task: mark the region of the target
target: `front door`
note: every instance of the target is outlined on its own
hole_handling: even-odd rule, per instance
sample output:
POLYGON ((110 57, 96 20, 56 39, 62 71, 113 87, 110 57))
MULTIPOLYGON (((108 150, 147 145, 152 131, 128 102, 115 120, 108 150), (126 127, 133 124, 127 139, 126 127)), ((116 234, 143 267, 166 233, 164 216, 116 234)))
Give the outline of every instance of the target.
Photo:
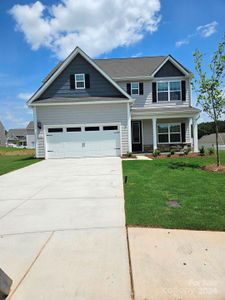
POLYGON ((142 150, 142 142, 141 125, 141 121, 132 121, 132 151, 135 152, 141 152, 142 150))

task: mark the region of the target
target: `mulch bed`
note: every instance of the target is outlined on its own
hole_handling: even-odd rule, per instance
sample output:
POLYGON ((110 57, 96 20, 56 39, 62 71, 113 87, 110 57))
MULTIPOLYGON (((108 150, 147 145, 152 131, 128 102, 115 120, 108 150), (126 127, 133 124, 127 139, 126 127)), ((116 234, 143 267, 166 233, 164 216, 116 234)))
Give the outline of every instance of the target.
POLYGON ((186 155, 182 153, 176 153, 176 154, 169 156, 167 155, 169 154, 160 154, 160 156, 155 157, 151 154, 145 155, 146 157, 153 158, 173 158, 188 157, 198 157, 201 155, 197 153, 190 153, 187 155, 186 155))
POLYGON ((217 166, 216 164, 212 164, 210 165, 204 166, 203 165, 202 170, 213 172, 220 172, 225 173, 225 166, 223 165, 217 166))

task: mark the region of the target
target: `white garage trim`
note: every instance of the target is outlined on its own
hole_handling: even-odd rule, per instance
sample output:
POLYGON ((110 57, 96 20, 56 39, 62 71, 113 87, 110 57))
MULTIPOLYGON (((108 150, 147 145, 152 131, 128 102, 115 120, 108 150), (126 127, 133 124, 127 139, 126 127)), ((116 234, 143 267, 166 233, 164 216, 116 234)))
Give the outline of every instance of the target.
POLYGON ((122 155, 122 148, 121 129, 121 123, 113 123, 109 122, 111 123, 98 123, 72 124, 67 124, 49 125, 44 125, 44 130, 43 135, 44 133, 45 154, 45 158, 48 159, 49 159, 48 154, 48 144, 47 139, 48 129, 51 128, 61 128, 64 130, 60 133, 66 133, 66 128, 73 127, 79 127, 81 128, 81 132, 85 132, 85 127, 98 127, 100 128, 100 132, 104 132, 103 129, 104 126, 117 126, 118 129, 117 130, 119 134, 120 155, 121 157, 122 155))

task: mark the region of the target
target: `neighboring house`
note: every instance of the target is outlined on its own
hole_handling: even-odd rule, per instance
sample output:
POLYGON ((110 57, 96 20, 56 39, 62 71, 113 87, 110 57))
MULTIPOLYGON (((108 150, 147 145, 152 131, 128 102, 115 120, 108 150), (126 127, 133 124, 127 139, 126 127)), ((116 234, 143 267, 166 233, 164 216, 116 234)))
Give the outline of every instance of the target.
POLYGON ((15 129, 9 129, 8 133, 7 134, 7 144, 8 146, 13 145, 24 147, 26 147, 26 129, 24 128, 17 129, 17 128, 15 129))
POLYGON ((34 128, 34 122, 32 121, 30 121, 26 128, 26 144, 28 149, 34 149, 35 147, 35 143, 34 128))
MULTIPOLYGON (((199 147, 205 146, 203 147, 207 148, 212 147, 212 146, 215 147, 216 141, 216 135, 215 133, 213 134, 205 135, 200 138, 199 141, 199 147)), ((219 140, 218 138, 219 145, 219 149, 221 150, 225 150, 225 133, 219 133, 219 140)))
POLYGON ((48 158, 98 156, 119 156, 131 151, 138 152, 153 150, 160 148, 163 152, 172 147, 184 147, 191 146, 191 124, 193 124, 193 151, 198 152, 197 121, 200 111, 192 106, 191 95, 191 73, 171 56, 104 59, 90 59, 78 46, 62 63, 58 64, 45 80, 41 86, 28 102, 28 106, 34 109, 34 127, 36 142, 36 156, 48 158))
POLYGON ((4 127, 4 126, 0 120, 0 146, 6 146, 6 131, 4 127))

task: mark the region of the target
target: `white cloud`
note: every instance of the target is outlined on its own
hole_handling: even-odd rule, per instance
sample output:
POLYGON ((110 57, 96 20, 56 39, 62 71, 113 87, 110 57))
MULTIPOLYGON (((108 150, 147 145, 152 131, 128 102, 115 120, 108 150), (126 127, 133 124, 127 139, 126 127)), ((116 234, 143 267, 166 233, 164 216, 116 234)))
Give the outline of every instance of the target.
POLYGON ((179 47, 184 45, 189 44, 190 40, 186 38, 187 39, 183 39, 176 42, 176 47, 179 47))
POLYGON ((6 112, 5 120, 9 121, 9 122, 13 123, 14 126, 19 127, 17 126, 24 127, 27 125, 27 121, 23 118, 15 116, 13 113, 8 111, 9 112, 6 112))
POLYGON ((210 23, 202 26, 197 27, 197 29, 196 29, 202 37, 206 38, 210 36, 216 32, 216 28, 218 24, 216 21, 214 21, 210 23))
POLYGON ((140 0, 136 1, 130 0, 85 0, 62 0, 59 3, 48 7, 38 1, 30 5, 14 5, 9 13, 15 18, 17 24, 16 29, 24 33, 25 39, 31 46, 34 51, 41 47, 45 47, 49 49, 61 59, 65 58, 76 46, 79 46, 91 56, 96 56, 110 51, 120 46, 126 46, 134 43, 142 39, 145 32, 155 32, 158 28, 160 18, 159 14, 160 8, 160 0, 140 0))
POLYGON ((139 53, 135 53, 134 55, 132 55, 133 58, 140 57, 142 56, 142 52, 137 52, 139 53))
POLYGON ((30 97, 34 94, 32 93, 22 93, 24 92, 20 93, 17 95, 17 98, 22 100, 26 100, 26 101, 30 99, 30 97))
POLYGON ((189 44, 192 38, 196 36, 199 36, 203 38, 207 38, 209 37, 216 32, 216 29, 218 25, 218 22, 214 21, 205 25, 198 26, 195 31, 194 33, 188 35, 187 37, 180 40, 176 42, 176 47, 180 47, 184 45, 189 44))

